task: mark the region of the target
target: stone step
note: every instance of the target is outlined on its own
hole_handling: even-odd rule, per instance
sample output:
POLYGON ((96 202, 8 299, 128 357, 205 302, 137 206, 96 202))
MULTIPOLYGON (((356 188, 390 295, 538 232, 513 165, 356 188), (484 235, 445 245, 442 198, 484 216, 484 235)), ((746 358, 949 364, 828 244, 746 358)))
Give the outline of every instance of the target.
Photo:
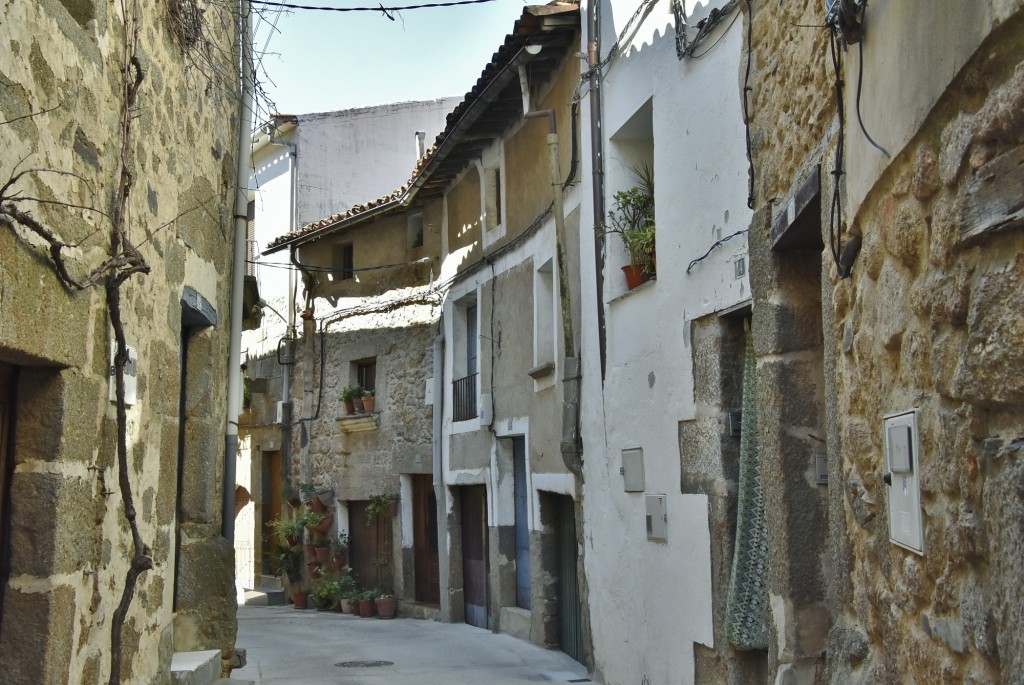
POLYGON ((273 588, 261 587, 254 590, 246 590, 244 594, 244 602, 246 605, 269 606, 285 604, 285 595, 283 589, 273 588))
POLYGON ((258 575, 257 578, 259 582, 259 586, 255 589, 264 589, 268 588, 275 589, 282 589, 283 587, 281 578, 276 576, 266 575, 258 575))
POLYGON ((177 652, 172 655, 171 665, 170 669, 173 683, 177 685, 212 685, 219 679, 221 671, 221 650, 203 650, 205 651, 177 652))
POLYGON ((246 679, 227 678, 223 678, 215 681, 214 685, 255 685, 255 681, 246 679))

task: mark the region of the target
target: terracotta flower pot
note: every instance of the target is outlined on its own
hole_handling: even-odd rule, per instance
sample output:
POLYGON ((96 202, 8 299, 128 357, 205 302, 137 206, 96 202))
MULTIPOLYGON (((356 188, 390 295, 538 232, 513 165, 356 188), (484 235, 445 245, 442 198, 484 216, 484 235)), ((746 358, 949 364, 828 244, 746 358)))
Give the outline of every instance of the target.
POLYGON ((355 607, 350 599, 340 599, 339 603, 342 613, 347 614, 355 614, 355 607))
POLYGON ((362 399, 364 410, 369 413, 374 411, 375 405, 375 396, 364 396, 362 399))
POLYGON ((289 535, 290 536, 286 536, 286 541, 289 547, 295 547, 299 545, 301 541, 298 537, 289 535))
POLYGON ((631 290, 641 285, 646 282, 647 278, 644 271, 641 267, 631 264, 622 267, 622 270, 625 275, 628 290, 631 290))
POLYGON ((304 590, 295 590, 292 595, 295 610, 296 609, 308 609, 308 600, 309 592, 304 590))
POLYGON ((374 600, 376 608, 379 618, 384 619, 393 619, 396 614, 397 605, 396 598, 392 597, 387 598, 378 598, 374 600))
POLYGON ((322 514, 326 514, 328 510, 327 505, 318 498, 319 497, 314 496, 311 501, 312 509, 316 512, 322 514))
POLYGON ((365 411, 362 397, 354 397, 353 400, 354 409, 356 413, 362 413, 365 411))
POLYGON ((328 546, 315 546, 315 554, 317 561, 321 564, 325 563, 328 558, 330 550, 328 546))
POLYGON ((338 554, 333 557, 334 567, 339 571, 343 571, 347 563, 347 555, 342 554, 338 554))
POLYGON ((346 413, 350 415, 355 413, 354 402, 353 400, 344 400, 344 404, 346 411, 346 413))
POLYGON ((358 607, 358 612, 360 617, 372 617, 374 613, 374 600, 370 599, 359 600, 358 607))
POLYGON ((329 515, 326 515, 323 521, 312 529, 316 533, 325 534, 329 531, 331 526, 333 522, 333 516, 329 515))

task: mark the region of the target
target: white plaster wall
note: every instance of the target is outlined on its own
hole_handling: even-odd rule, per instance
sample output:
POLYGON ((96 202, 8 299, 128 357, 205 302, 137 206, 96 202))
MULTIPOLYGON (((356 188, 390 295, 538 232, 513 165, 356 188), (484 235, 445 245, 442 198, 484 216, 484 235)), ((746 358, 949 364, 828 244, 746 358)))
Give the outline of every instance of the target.
MULTIPOLYGON (((654 7, 629 49, 609 67, 603 90, 606 135, 611 135, 652 97, 658 280, 627 294, 618 266, 623 262, 621 242, 616 235, 609 235, 606 280, 607 376, 602 394, 592 390, 601 378, 595 306, 595 266, 587 246, 592 245, 594 218, 588 202, 581 220, 584 364, 583 423, 585 484, 583 493, 585 557, 596 669, 609 685, 638 684, 645 676, 652 682, 693 683, 693 643, 712 645, 710 538, 706 496, 680 494, 679 421, 694 417, 692 362, 688 338, 691 319, 738 304, 750 296, 747 279, 734 279, 734 260, 747 253, 744 234, 715 249, 687 275, 688 262, 704 254, 716 241, 748 226, 746 158, 738 77, 744 51, 741 19, 702 60, 677 61, 669 3, 663 0, 654 7), (647 494, 667 494, 668 539, 664 544, 646 540, 644 493, 625 493, 619 470, 623 448, 643 447, 647 494)), ((629 174, 606 141, 607 198, 627 185, 629 174)), ((637 4, 614 1, 614 28, 606 21, 603 49, 608 48, 637 4)), ((589 136, 584 135, 581 178, 591 179, 589 136)), ((689 7, 692 25, 706 10, 689 7)), ((590 102, 586 100, 580 117, 587 122, 590 102)))
POLYGON ((447 115, 459 104, 462 98, 443 98, 429 101, 406 102, 334 112, 299 115, 298 138, 299 150, 298 221, 301 226, 347 210, 354 205, 389 194, 408 180, 417 162, 415 131, 426 131, 425 147, 429 148, 438 134, 444 129, 447 115))
POLYGON ((889 160, 869 143, 860 129, 855 108, 858 76, 858 50, 863 49, 864 72, 861 93, 861 115, 868 133, 895 157, 917 131, 948 85, 996 24, 1011 16, 1024 5, 1020 0, 978 0, 966 3, 942 3, 941 9, 923 3, 900 1, 870 3, 866 12, 864 40, 845 54, 845 83, 848 216, 855 216, 865 196, 888 165, 889 160), (913 46, 913 59, 909 59, 908 46, 913 46))

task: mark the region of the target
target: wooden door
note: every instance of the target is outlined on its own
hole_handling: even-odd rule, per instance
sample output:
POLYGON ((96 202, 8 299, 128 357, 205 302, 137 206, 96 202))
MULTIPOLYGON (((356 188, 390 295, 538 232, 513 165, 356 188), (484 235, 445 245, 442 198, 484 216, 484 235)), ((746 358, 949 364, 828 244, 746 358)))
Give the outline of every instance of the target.
MULTIPOLYGON (((13 405, 15 381, 16 376, 14 368, 9 365, 0 363, 0 600, 8 580, 10 566, 9 549, 9 499, 10 479, 13 472, 13 459, 10 454, 11 432, 13 417, 13 405)), ((4 604, 0 601, 0 616, 2 614, 4 604)))
POLYGON ((430 604, 440 604, 440 596, 437 513, 436 498, 433 487, 432 475, 412 475, 413 505, 413 543, 415 587, 415 600, 430 604))
POLYGON ((488 563, 486 487, 482 485, 474 485, 460 487, 465 615, 466 623, 483 628, 491 628, 488 585, 489 574, 488 563))
POLYGON ((530 553, 528 519, 528 490, 526 474, 525 441, 524 437, 516 437, 512 439, 513 453, 514 491, 514 511, 516 558, 515 564, 516 578, 516 591, 517 607, 531 609, 530 553))
POLYGON ((281 544, 275 537, 271 526, 272 522, 281 518, 282 496, 281 455, 280 451, 261 452, 262 459, 261 468, 261 544, 262 559, 260 567, 263 574, 271 574, 277 571, 272 566, 276 548, 281 544))
POLYGON ((361 587, 368 589, 378 589, 389 592, 393 591, 391 539, 390 533, 392 522, 389 516, 378 517, 368 524, 366 512, 370 501, 349 501, 348 505, 349 513, 349 563, 361 587))
POLYGON ((556 543, 558 551, 558 585, 559 643, 561 650, 577 661, 583 663, 584 655, 581 609, 580 605, 577 564, 578 558, 574 500, 567 496, 553 496, 556 506, 556 543))

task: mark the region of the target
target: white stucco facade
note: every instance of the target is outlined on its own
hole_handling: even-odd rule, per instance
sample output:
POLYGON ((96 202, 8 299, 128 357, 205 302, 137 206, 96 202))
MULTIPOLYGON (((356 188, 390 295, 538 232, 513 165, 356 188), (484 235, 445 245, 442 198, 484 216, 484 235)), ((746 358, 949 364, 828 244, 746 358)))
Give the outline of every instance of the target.
MULTIPOLYGON (((746 236, 744 232, 711 249, 715 243, 747 228, 750 218, 739 76, 744 58, 742 20, 730 25, 731 14, 706 41, 702 59, 677 59, 671 6, 666 0, 655 3, 632 37, 605 69, 602 89, 606 212, 615 192, 637 184, 630 169, 638 163, 649 163, 655 178, 657 279, 628 292, 619 268, 628 261, 619 235, 607 234, 603 294, 595 294, 596 270, 593 249, 595 218, 588 202, 580 223, 583 318, 584 543, 595 670, 609 685, 694 682, 694 643, 714 646, 708 501, 705 495, 681 494, 679 422, 696 416, 689 322, 742 303, 750 297, 745 268, 746 236), (643 449, 644 491, 626 492, 620 469, 623 449, 643 449), (649 540, 645 529, 647 495, 664 495, 668 533, 664 541, 649 540), (604 305, 607 359, 603 388, 597 313, 598 298, 604 305), (710 250, 705 259, 687 267, 710 250)), ((636 10, 636 2, 601 2, 602 58, 636 10)), ((583 135, 584 179, 592 178, 590 138, 583 135)), ((690 7, 690 26, 708 13, 706 7, 690 7)), ((582 121, 589 121, 590 95, 583 98, 582 121)))

